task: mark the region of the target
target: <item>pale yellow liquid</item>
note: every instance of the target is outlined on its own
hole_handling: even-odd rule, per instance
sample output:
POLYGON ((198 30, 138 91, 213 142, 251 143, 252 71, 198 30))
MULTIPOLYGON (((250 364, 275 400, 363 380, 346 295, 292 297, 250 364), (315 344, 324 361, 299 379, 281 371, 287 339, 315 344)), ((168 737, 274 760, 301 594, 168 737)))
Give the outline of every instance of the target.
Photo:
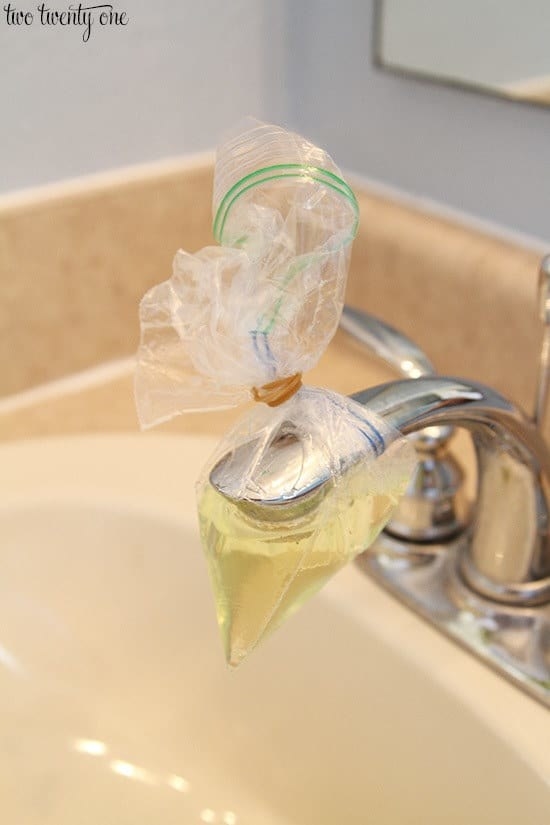
POLYGON ((385 463, 383 456, 376 461, 376 476, 361 467, 349 471, 336 485, 328 483, 319 491, 299 503, 277 506, 259 505, 244 501, 235 502, 226 498, 207 483, 198 499, 201 536, 207 559, 216 602, 218 621, 228 663, 236 667, 259 641, 275 629, 308 598, 315 593, 344 565, 372 543, 389 519, 408 482, 410 462, 390 462, 381 480, 379 462, 385 463))

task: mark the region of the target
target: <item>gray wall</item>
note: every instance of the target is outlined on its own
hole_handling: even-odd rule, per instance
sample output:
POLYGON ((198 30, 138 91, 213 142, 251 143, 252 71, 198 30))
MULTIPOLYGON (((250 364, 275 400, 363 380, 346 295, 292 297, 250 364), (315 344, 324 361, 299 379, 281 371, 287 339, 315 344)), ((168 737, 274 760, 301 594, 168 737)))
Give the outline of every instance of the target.
POLYGON ((328 148, 343 166, 415 194, 427 197, 510 228, 538 236, 550 242, 550 110, 502 100, 393 74, 372 66, 373 3, 365 0, 305 0, 293 4, 287 23, 288 36, 286 45, 293 81, 291 121, 328 148))
MULTIPOLYGON (((281 55, 280 2, 272 9, 261 0, 112 0, 114 8, 127 11, 130 23, 124 28, 101 28, 96 24, 87 43, 83 43, 81 30, 70 27, 45 28, 36 21, 28 28, 7 27, 0 2, 0 192, 101 170, 211 148, 218 134, 242 114, 253 113, 278 119, 283 99, 273 84, 281 55)), ((35 0, 11 0, 18 9, 37 9, 35 0)), ((55 9, 66 9, 70 3, 54 0, 45 5, 55 9)))
MULTIPOLYGON (((388 73, 372 66, 373 3, 368 0, 141 0, 119 0, 114 6, 127 10, 131 21, 125 29, 94 30, 89 44, 83 44, 74 28, 11 30, 0 17, 0 192, 82 174, 212 147, 222 129, 247 112, 295 127, 326 147, 342 167, 511 228, 550 240, 550 110, 486 97, 388 73)), ((49 4, 64 9, 68 4, 49 4)))

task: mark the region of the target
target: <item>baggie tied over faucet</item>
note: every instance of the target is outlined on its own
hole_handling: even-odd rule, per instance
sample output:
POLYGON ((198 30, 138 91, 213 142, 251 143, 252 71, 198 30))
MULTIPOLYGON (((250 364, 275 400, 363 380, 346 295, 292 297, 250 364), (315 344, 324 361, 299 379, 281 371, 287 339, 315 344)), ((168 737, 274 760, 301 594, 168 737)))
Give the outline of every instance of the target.
POLYGON ((352 241, 357 231, 358 211, 356 197, 329 156, 302 136, 250 119, 226 138, 217 151, 213 200, 215 245, 190 254, 181 250, 175 255, 172 278, 150 289, 140 304, 141 339, 135 378, 136 403, 141 424, 146 428, 181 413, 233 407, 254 398, 258 403, 227 433, 196 484, 201 537, 208 563, 227 660, 234 667, 268 634, 344 565, 376 538, 402 495, 415 462, 414 451, 399 433, 349 398, 328 391, 302 386, 302 374, 315 365, 337 329, 343 303, 352 241), (310 455, 322 445, 327 483, 289 504, 266 487, 266 478, 273 479, 273 446, 292 439, 294 461, 278 469, 292 489, 300 485, 310 455))

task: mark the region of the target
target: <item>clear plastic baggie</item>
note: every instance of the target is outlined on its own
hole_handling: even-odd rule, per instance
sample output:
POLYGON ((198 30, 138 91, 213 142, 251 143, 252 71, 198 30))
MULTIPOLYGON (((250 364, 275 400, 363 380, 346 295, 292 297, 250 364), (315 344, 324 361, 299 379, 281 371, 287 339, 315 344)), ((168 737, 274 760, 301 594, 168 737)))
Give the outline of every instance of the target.
POLYGON ((141 426, 150 426, 182 412, 223 409, 253 399, 259 402, 226 434, 196 485, 200 530, 216 601, 218 620, 228 662, 234 666, 345 564, 377 537, 402 495, 415 462, 414 451, 398 431, 351 399, 326 390, 302 386, 302 374, 314 366, 336 331, 343 305, 351 247, 358 225, 357 199, 329 155, 300 136, 275 126, 248 120, 224 140, 217 153, 213 200, 215 245, 191 254, 180 250, 175 256, 172 277, 146 293, 140 305, 141 338, 135 381, 136 399, 141 426), (305 479, 314 461, 323 481, 308 488, 305 479))

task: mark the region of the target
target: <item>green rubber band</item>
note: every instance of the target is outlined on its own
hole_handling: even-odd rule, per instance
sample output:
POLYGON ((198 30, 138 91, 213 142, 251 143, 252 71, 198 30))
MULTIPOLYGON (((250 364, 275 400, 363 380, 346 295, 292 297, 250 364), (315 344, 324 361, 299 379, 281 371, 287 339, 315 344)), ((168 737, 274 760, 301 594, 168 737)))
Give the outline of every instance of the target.
POLYGON ((269 181, 288 178, 293 178, 313 180, 337 192, 350 202, 355 213, 356 218, 349 237, 351 241, 355 236, 358 224, 359 210, 357 200, 352 190, 344 180, 328 170, 319 167, 307 166, 300 164, 279 164, 259 169, 245 176, 234 184, 224 196, 216 212, 213 227, 214 239, 222 245, 225 225, 229 212, 233 205, 246 191, 269 181))

